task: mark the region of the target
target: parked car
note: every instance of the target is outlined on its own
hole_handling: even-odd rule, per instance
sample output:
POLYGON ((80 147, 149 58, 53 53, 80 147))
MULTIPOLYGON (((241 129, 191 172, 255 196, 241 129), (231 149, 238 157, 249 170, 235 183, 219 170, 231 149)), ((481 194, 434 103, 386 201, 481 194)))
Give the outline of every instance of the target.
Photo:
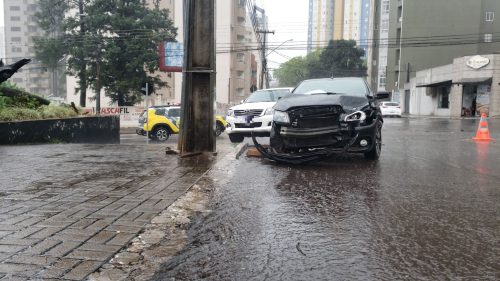
POLYGON ((145 109, 139 118, 139 124, 136 130, 137 134, 142 135, 146 135, 149 131, 149 138, 160 141, 166 141, 173 134, 178 134, 179 128, 177 124, 180 118, 180 106, 156 106, 148 108, 148 115, 145 109), (148 122, 146 124, 146 118, 148 118, 148 122))
POLYGON ((381 102, 380 104, 380 108, 381 112, 384 117, 388 116, 401 117, 402 113, 400 106, 400 104, 396 102, 381 102))
MULTIPOLYGON (((172 134, 178 134, 180 129, 180 106, 156 106, 149 108, 148 121, 146 125, 146 111, 145 109, 139 118, 139 123, 136 132, 139 135, 146 135, 149 130, 149 138, 159 141, 167 141, 172 134)), ((225 130, 227 123, 222 116, 216 116, 216 126, 215 131, 217 137, 225 130)))
POLYGON ((290 94, 292 88, 271 88, 273 89, 258 90, 253 93, 239 105, 233 107, 229 109, 226 119, 228 123, 227 130, 231 142, 242 142, 244 138, 252 135, 252 133, 262 136, 269 136, 271 129, 273 118, 273 114, 274 110, 272 108, 278 100, 290 94))
POLYGON ((276 161, 292 163, 303 163, 342 152, 363 153, 368 159, 378 159, 381 153, 382 143, 382 131, 383 119, 376 99, 383 99, 388 97, 388 93, 373 94, 363 78, 350 77, 352 78, 333 78, 306 80, 300 83, 290 95, 279 100, 274 107, 273 121, 270 136, 270 148, 264 148, 253 138, 256 148, 265 156, 276 161))

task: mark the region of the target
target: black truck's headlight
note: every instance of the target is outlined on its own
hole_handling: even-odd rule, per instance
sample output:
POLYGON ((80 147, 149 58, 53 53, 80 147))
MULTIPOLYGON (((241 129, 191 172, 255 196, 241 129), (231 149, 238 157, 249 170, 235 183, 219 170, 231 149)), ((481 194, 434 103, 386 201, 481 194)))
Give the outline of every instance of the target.
POLYGON ((275 110, 273 116, 273 121, 277 123, 285 124, 289 124, 290 122, 289 116, 287 112, 279 111, 275 110))
POLYGON ((357 111, 353 113, 346 116, 345 115, 344 121, 347 122, 351 122, 362 121, 366 120, 366 113, 362 111, 357 111))

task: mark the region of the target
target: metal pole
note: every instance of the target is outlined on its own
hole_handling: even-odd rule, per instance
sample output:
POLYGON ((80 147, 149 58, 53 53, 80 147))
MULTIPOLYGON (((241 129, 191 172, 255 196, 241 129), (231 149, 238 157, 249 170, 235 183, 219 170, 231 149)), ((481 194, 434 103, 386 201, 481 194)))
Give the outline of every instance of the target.
POLYGON ((100 76, 100 63, 98 60, 96 68, 97 76, 96 96, 96 113, 99 117, 100 113, 100 108, 101 110, 100 102, 101 96, 100 98, 101 88, 100 83, 101 85, 100 76))
POLYGON ((101 45, 99 42, 97 45, 97 51, 96 72, 97 76, 96 87, 96 113, 99 117, 100 114, 101 104, 100 105, 101 97, 101 65, 100 61, 101 51, 101 45))
MULTIPOLYGON (((85 108, 86 104, 86 93, 87 87, 86 78, 87 80, 86 73, 86 62, 84 62, 85 58, 85 56, 84 55, 80 55, 79 59, 80 67, 78 74, 80 89, 80 106, 85 108)), ((84 2, 83 0, 79 0, 78 4, 79 8, 80 32, 80 36, 83 38, 85 34, 86 30, 85 29, 85 25, 83 19, 85 15, 84 14, 84 2)))
POLYGON ((205 152, 215 152, 216 147, 215 136, 215 116, 214 112, 215 94, 215 74, 216 66, 215 43, 215 0, 207 0, 203 1, 195 0, 184 0, 184 46, 185 52, 183 74, 181 121, 181 125, 179 141, 179 148, 181 156, 185 156, 205 152))
MULTIPOLYGON (((400 22, 400 29, 399 48, 400 52, 399 53, 398 71, 397 84, 397 91, 401 101, 401 91, 400 93, 401 85, 401 66, 402 54, 403 50, 402 49, 403 31, 404 11, 404 0, 402 0, 401 3, 401 8, 402 10, 401 15, 400 22)), ((390 100, 394 101, 394 94, 390 100)))
POLYGON ((149 141, 149 125, 148 127, 149 121, 149 89, 148 84, 147 82, 145 86, 146 100, 146 138, 146 142, 148 145, 149 141))

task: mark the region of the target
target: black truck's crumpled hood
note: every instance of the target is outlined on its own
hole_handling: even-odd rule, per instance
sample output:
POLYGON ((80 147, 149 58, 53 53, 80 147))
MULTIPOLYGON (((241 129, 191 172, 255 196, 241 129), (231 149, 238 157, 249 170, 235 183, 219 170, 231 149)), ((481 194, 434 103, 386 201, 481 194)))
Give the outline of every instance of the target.
POLYGON ((294 108, 299 107, 313 106, 334 105, 339 105, 343 107, 345 111, 350 111, 355 109, 359 109, 367 105, 369 101, 366 96, 353 95, 331 94, 316 94, 310 95, 293 94, 281 99, 275 104, 274 109, 280 111, 287 111, 294 108))

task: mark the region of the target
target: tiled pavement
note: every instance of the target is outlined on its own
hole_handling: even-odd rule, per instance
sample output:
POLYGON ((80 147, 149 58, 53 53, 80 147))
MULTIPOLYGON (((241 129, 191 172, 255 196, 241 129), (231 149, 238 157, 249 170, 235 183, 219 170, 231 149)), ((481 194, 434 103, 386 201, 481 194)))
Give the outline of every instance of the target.
POLYGON ((140 145, 72 145, 7 146, 0 148, 0 280, 53 279, 82 280, 98 268, 132 240, 152 218, 165 209, 189 188, 208 170, 211 163, 195 158, 180 161, 176 156, 165 155, 163 145, 144 146, 140 145))

